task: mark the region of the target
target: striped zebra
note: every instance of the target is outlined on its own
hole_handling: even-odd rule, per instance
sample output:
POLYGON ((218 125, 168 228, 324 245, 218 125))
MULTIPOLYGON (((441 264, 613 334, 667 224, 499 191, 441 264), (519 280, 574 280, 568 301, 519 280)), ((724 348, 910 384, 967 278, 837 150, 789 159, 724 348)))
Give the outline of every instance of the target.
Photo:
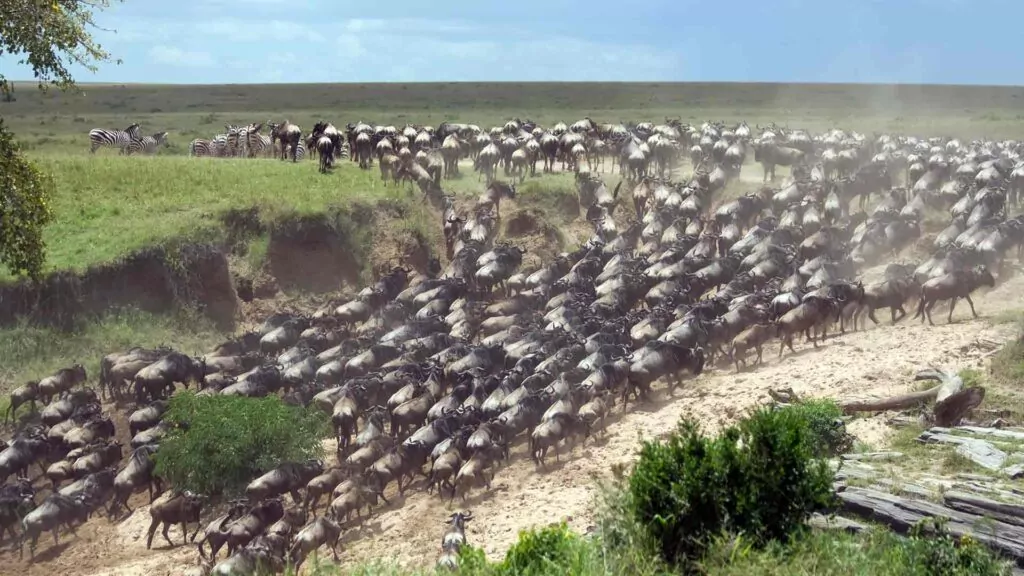
MULTIPOLYGON (((295 152, 295 161, 302 161, 306 154, 307 148, 305 143, 301 138, 298 143, 297 148, 295 152)), ((288 146, 289 150, 290 150, 291 146, 288 146)))
POLYGON ((89 134, 90 144, 90 153, 94 153, 99 148, 105 146, 118 147, 121 154, 125 153, 133 139, 139 138, 139 132, 140 124, 134 123, 124 130, 113 130, 97 128, 90 130, 89 134))
POLYGON ((237 144, 237 139, 238 127, 231 125, 226 125, 227 132, 222 134, 215 135, 210 141, 210 156, 217 157, 229 157, 234 156, 237 144))
POLYGON ((238 152, 242 157, 253 158, 263 155, 269 155, 272 151, 270 137, 259 133, 263 126, 263 123, 255 123, 239 128, 238 139, 241 148, 238 152))
POLYGON ((212 141, 198 138, 196 138, 189 144, 189 157, 206 157, 212 155, 212 141))
POLYGON ((152 136, 145 136, 141 138, 133 138, 129 145, 127 154, 130 155, 136 153, 151 155, 156 153, 160 145, 166 142, 167 131, 157 133, 152 136))

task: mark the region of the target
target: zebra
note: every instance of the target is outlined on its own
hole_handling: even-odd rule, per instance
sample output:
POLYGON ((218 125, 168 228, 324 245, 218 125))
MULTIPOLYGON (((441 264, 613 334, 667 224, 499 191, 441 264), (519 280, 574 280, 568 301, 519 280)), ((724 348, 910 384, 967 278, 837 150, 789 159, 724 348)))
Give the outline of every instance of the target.
POLYGON ((209 155, 215 157, 227 157, 234 156, 236 148, 238 127, 231 125, 226 125, 227 132, 222 134, 215 135, 210 141, 209 150, 209 155))
POLYGON ((111 130, 98 128, 90 130, 89 134, 90 144, 90 153, 94 153, 99 148, 105 146, 114 146, 119 148, 121 154, 125 153, 130 144, 133 139, 140 138, 138 133, 140 126, 138 123, 134 123, 124 130, 111 130))
POLYGON ((127 154, 130 155, 134 153, 153 154, 157 152, 159 145, 166 143, 167 131, 157 133, 152 136, 147 136, 140 138, 133 138, 129 145, 127 154))
POLYGON ((189 157, 204 157, 213 155, 212 145, 212 141, 198 138, 196 138, 189 144, 189 157))
POLYGON ((263 126, 263 123, 258 123, 239 128, 238 133, 238 139, 241 148, 238 152, 244 157, 253 158, 263 154, 269 154, 271 151, 271 138, 259 133, 263 126))
MULTIPOLYGON (((298 142, 295 152, 295 161, 302 161, 306 154, 307 148, 305 143, 301 138, 298 142)), ((289 150, 292 146, 288 146, 289 150)))

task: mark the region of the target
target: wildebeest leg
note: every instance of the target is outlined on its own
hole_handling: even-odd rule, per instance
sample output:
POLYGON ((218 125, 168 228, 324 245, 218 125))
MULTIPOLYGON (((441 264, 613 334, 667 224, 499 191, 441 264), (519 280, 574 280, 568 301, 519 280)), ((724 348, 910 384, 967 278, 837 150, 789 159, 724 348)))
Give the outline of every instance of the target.
POLYGON ((965 298, 969 304, 974 318, 978 318, 979 317, 975 310, 975 308, 972 300, 969 294, 964 297, 965 298))
MULTIPOLYGON (((760 343, 756 347, 757 354, 756 363, 757 365, 761 365, 763 362, 762 354, 763 352, 763 347, 760 343)), ((744 361, 744 366, 746 366, 746 364, 744 361)))
POLYGON ((293 490, 290 492, 291 498, 292 496, 293 503, 297 505, 301 503, 302 499, 302 498, 298 490, 293 490))
POLYGON ((951 323, 952 321, 952 317, 955 306, 956 300, 957 302, 957 298, 955 295, 950 301, 949 311, 947 319, 947 323, 951 323))
POLYGON ((931 311, 937 301, 932 300, 928 302, 925 306, 924 310, 924 314, 927 318, 930 325, 934 326, 931 316, 931 311))
POLYGON ((901 304, 892 311, 894 317, 893 324, 903 319, 907 315, 906 311, 901 304), (895 310, 898 310, 900 314, 898 317, 895 317, 895 310))
MULTIPOLYGON (((164 538, 172 548, 175 545, 169 536, 169 530, 171 525, 169 522, 163 524, 162 534, 164 538)), ((183 538, 187 537, 187 532, 185 529, 185 525, 186 524, 182 523, 183 538)))

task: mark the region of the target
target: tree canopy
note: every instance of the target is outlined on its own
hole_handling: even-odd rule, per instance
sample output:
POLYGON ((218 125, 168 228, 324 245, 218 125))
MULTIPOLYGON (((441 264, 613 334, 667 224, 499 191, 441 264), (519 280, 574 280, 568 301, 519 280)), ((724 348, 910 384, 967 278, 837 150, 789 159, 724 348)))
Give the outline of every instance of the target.
MULTIPOLYGON (((73 65, 79 65, 91 71, 96 70, 96 64, 110 60, 110 55, 92 37, 90 29, 96 27, 93 17, 95 11, 108 8, 112 0, 0 0, 0 13, 4 14, 0 22, 0 54, 22 55, 21 63, 30 66, 42 89, 51 83, 62 89, 74 88, 74 80, 68 68, 73 65)), ((0 72, 0 91, 8 92, 11 86, 5 76, 0 72)))
MULTIPOLYGON (((64 90, 75 87, 69 66, 78 65, 94 71, 97 63, 110 60, 110 56, 92 37, 90 29, 95 27, 93 12, 109 7, 111 0, 0 0, 0 54, 22 55, 21 63, 30 66, 41 90, 51 83, 64 90)), ((24 155, 0 118, 0 261, 16 274, 27 274, 35 279, 41 275, 45 259, 44 228, 53 218, 48 202, 53 189, 52 179, 39 171, 24 155)), ((0 95, 10 95, 12 86, 6 77, 0 72, 0 95)))

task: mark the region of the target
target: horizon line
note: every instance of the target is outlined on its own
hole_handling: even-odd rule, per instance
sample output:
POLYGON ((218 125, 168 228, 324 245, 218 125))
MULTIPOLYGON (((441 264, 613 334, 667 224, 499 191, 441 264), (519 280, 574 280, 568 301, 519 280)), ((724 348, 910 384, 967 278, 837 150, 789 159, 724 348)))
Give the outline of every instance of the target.
MULTIPOLYGON (((594 81, 555 80, 548 81, 526 80, 490 80, 450 81, 439 80, 435 81, 317 82, 250 82, 213 83, 140 82, 120 81, 75 81, 77 87, 99 86, 152 87, 229 86, 278 86, 349 85, 439 85, 508 84, 537 85, 554 84, 588 85, 604 84, 627 85, 748 85, 865 87, 927 87, 950 88, 1024 88, 1022 84, 971 84, 937 83, 881 82, 868 82, 848 81, 844 82, 814 81, 754 81, 720 80, 684 81, 678 80, 661 81, 657 80, 633 81, 610 80, 594 81)), ((37 85, 41 83, 37 80, 8 80, 11 85, 37 85)), ((48 87, 54 86, 43 82, 48 87)))

